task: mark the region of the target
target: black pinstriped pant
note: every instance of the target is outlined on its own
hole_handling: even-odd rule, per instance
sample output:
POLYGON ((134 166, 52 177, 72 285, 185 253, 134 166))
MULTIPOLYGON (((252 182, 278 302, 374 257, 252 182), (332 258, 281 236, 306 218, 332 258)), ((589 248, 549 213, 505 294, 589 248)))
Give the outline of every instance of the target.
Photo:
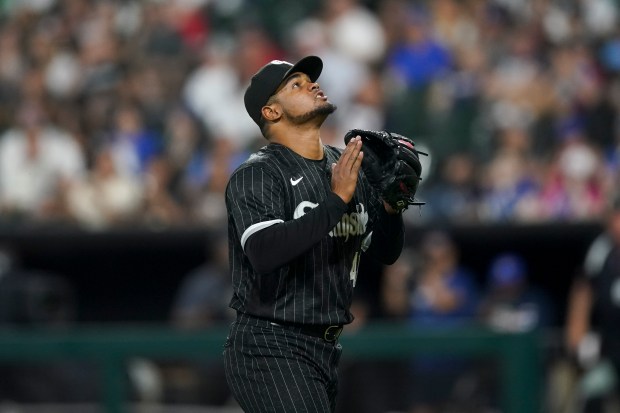
POLYGON ((337 369, 342 349, 340 344, 327 342, 319 338, 297 333, 263 320, 243 316, 232 325, 224 347, 224 358, 227 381, 233 395, 245 412, 250 413, 280 412, 285 413, 297 412, 320 413, 334 411, 338 384, 337 369))

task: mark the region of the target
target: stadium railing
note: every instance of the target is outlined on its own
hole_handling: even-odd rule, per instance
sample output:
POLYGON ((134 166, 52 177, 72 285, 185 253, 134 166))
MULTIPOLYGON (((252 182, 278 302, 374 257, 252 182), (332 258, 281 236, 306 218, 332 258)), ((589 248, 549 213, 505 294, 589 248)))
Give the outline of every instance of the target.
MULTIPOLYGON (((190 332, 155 326, 95 326, 59 330, 7 329, 0 333, 0 363, 29 361, 42 362, 54 360, 83 360, 99 363, 102 378, 103 394, 101 402, 102 410, 107 413, 124 413, 128 411, 127 396, 126 362, 134 357, 203 359, 221 356, 227 330, 225 326, 190 332)), ((497 359, 501 383, 501 410, 505 413, 529 413, 540 412, 541 406, 542 349, 539 335, 535 333, 503 333, 481 328, 472 328, 444 330, 426 330, 400 324, 379 324, 371 323, 358 330, 342 336, 341 341, 344 348, 343 360, 406 360, 413 355, 426 354, 464 355, 489 357, 497 359)))

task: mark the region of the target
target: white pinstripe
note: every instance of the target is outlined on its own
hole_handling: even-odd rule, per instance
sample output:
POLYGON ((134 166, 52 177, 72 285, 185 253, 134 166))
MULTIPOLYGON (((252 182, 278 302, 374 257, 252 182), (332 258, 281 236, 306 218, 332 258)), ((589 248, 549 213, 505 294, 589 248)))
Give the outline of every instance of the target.
MULTIPOLYGON (((230 257, 234 291, 231 306, 241 312, 263 317, 271 317, 274 321, 310 324, 346 324, 352 320, 349 310, 353 292, 353 286, 349 274, 354 255, 361 251, 362 239, 371 231, 378 208, 382 206, 373 192, 369 190, 362 174, 347 214, 357 212, 356 205, 361 204, 368 213, 368 225, 363 235, 343 225, 332 237, 327 235, 305 254, 271 274, 258 277, 254 272, 242 248, 249 235, 264 229, 269 224, 277 225, 292 220, 296 206, 303 201, 313 204, 321 204, 331 192, 331 163, 336 162, 338 156, 333 149, 325 148, 325 163, 304 159, 281 145, 270 145, 237 170, 231 178, 226 193, 226 200, 229 216, 230 257), (290 184, 290 177, 304 177, 295 187, 290 184)), ((338 376, 336 369, 341 350, 319 339, 291 332, 233 324, 224 354, 229 386, 242 407, 249 412, 331 412, 334 407, 338 376)))
POLYGON ((341 350, 339 346, 324 342, 320 339, 303 335, 282 329, 283 327, 253 326, 236 323, 231 329, 231 337, 225 350, 227 379, 231 389, 244 411, 251 413, 264 413, 268 412, 287 413, 291 412, 308 413, 326 413, 334 411, 337 381, 337 365, 341 350))

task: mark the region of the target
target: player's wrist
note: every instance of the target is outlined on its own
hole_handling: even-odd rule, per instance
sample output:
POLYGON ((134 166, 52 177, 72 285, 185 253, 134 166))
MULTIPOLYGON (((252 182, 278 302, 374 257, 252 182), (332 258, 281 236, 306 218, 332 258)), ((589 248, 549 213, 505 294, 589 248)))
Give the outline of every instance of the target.
POLYGON ((332 191, 332 197, 336 200, 340 201, 342 204, 346 206, 348 203, 348 202, 345 197, 338 192, 334 191, 332 191))

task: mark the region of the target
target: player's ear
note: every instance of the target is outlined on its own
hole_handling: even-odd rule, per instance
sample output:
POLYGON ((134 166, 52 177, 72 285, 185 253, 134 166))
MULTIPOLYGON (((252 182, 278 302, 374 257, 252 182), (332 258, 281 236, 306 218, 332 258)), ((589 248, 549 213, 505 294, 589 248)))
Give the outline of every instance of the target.
POLYGON ((282 115, 282 110, 279 104, 275 102, 269 104, 262 107, 261 111, 264 118, 269 121, 274 122, 278 121, 282 115))

